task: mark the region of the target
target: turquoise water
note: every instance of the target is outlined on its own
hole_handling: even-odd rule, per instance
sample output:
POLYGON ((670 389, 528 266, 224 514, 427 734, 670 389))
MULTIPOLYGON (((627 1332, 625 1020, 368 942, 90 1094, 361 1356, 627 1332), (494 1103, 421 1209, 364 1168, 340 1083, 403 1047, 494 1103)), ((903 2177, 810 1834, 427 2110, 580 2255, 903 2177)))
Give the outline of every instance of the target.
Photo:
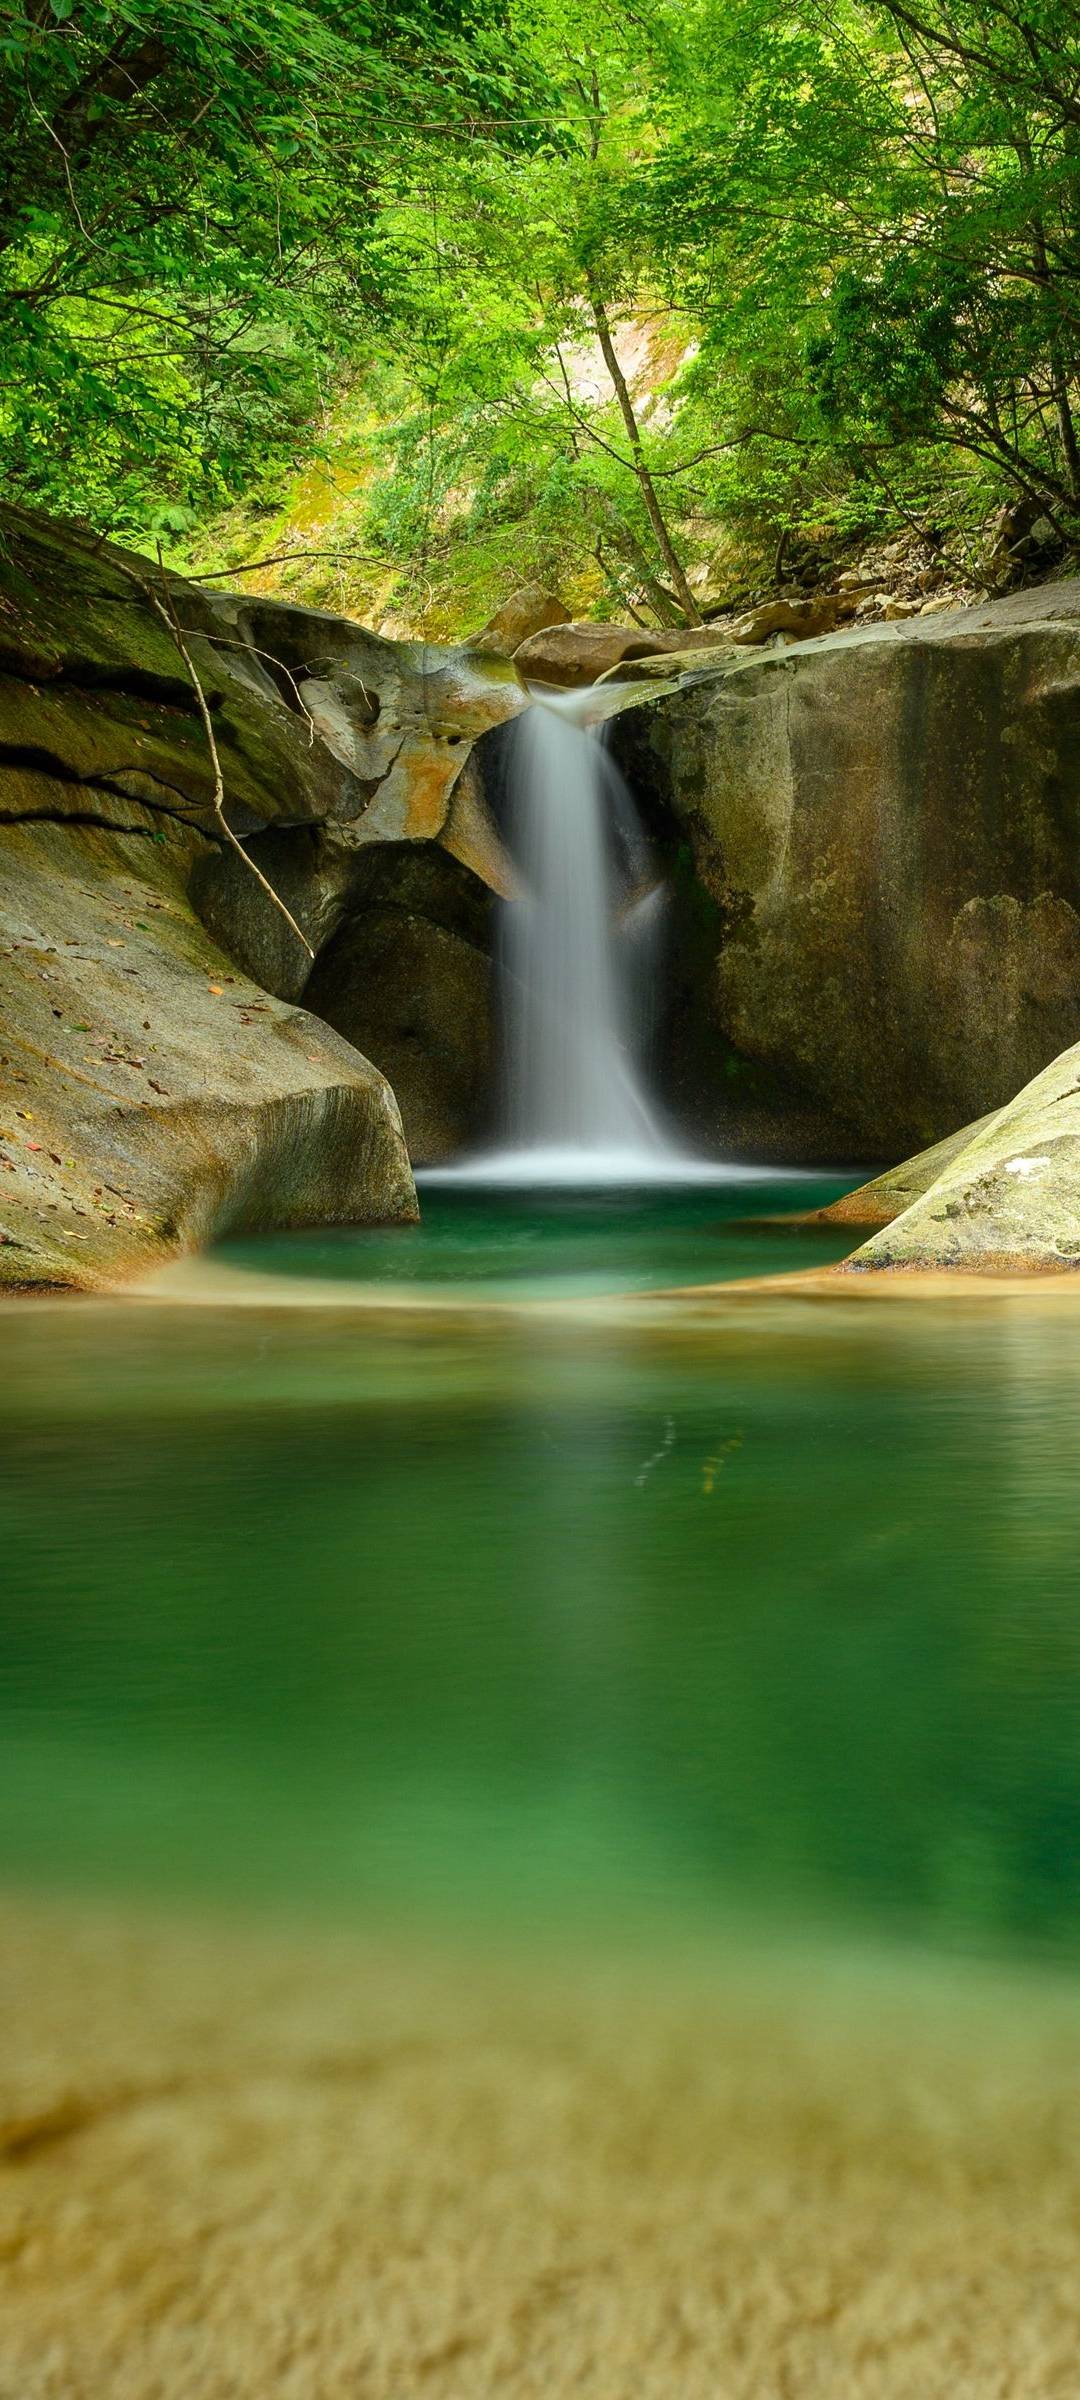
MULTIPOLYGON (((0 1874, 39 1884, 203 1893, 262 1904, 561 1921, 824 1922, 935 1947, 1075 1955, 1080 1935, 1080 1346, 1073 1312, 1006 1302, 722 1298, 715 1308, 511 1312, 375 1321, 336 1283, 321 1308, 26 1303, 0 1316, 0 1874)), ((598 1288, 616 1271, 627 1289, 748 1271, 822 1259, 820 1236, 740 1226, 702 1194, 621 1214, 601 1237, 590 1209, 447 1199, 419 1235, 277 1238, 228 1252, 282 1271, 406 1276, 413 1291, 598 1288)))
POLYGON ((775 1179, 742 1172, 727 1182, 669 1189, 563 1191, 546 1197, 530 1191, 486 1190, 467 1184, 421 1184, 422 1218, 413 1227, 330 1229, 222 1244, 218 1255, 232 1263, 290 1274, 383 1284, 453 1286, 458 1297, 530 1296, 560 1298, 728 1280, 830 1264, 853 1247, 850 1235, 783 1221, 825 1206, 851 1187, 855 1177, 797 1174, 775 1179))

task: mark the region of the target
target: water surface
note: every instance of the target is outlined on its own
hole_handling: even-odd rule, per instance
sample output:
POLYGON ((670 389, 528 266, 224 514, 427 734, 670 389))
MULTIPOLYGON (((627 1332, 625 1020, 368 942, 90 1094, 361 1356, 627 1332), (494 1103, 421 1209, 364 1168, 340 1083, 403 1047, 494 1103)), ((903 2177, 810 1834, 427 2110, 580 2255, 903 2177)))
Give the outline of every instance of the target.
POLYGON ((218 1257, 259 1270, 356 1282, 454 1288, 458 1297, 562 1298, 716 1282, 832 1264, 854 1246, 851 1229, 801 1225, 797 1218, 829 1204, 854 1184, 854 1175, 790 1173, 778 1179, 740 1168, 716 1179, 675 1185, 562 1186, 547 1191, 419 1177, 422 1214, 419 1225, 382 1228, 332 1228, 222 1243, 218 1257))
MULTIPOLYGON (((157 1307, 147 1302, 10 1307, 1 1317, 0 1873, 29 1880, 321 1904, 354 1919, 375 1907, 494 1920, 834 1926, 936 1949, 1075 1956, 1080 1935, 1080 1353, 1074 1316, 1006 1301, 721 1301, 711 1318, 639 1310, 376 1322, 341 1288, 322 1310, 157 1307)), ((524 1209, 507 1200, 432 1207, 423 1234, 290 1237, 230 1249, 254 1265, 500 1291, 636 1288, 797 1262, 820 1236, 716 1223, 716 1196, 608 1208, 601 1239, 594 1204, 524 1209)))

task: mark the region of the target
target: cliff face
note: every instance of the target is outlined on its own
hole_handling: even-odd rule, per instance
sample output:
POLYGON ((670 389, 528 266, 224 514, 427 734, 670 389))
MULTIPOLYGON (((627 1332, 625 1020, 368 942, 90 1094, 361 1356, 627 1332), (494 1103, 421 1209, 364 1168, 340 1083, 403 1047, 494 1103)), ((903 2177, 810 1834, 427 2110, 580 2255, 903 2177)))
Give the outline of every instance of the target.
MULTIPOLYGON (((227 841, 215 801, 215 749, 228 824, 281 892, 316 955, 333 941, 356 899, 370 894, 371 861, 384 843, 397 856, 431 844, 483 908, 503 868, 466 763, 477 734, 516 711, 524 695, 512 670, 464 653, 385 643, 337 619, 170 582, 172 603, 211 718, 212 746, 194 685, 173 637, 157 567, 9 510, 0 524, 0 1284, 24 1288, 104 1285, 230 1227, 399 1218, 415 1215, 415 1192, 396 1099, 382 1072, 328 1023, 297 1006, 313 966, 308 952, 227 841)), ((419 909, 413 947, 423 951, 427 921, 419 909)))
MULTIPOLYGON (((518 713, 526 693, 512 665, 478 653, 385 642, 340 619, 171 581, 168 606, 156 566, 9 510, 0 520, 0 1279, 23 1288, 106 1284, 230 1227, 403 1217, 416 1209, 409 1161, 445 1158, 477 1136, 490 1109, 489 962, 493 897, 515 887, 498 832, 499 741, 487 745, 494 817, 485 798, 483 737, 518 713), (250 871, 253 860, 288 906, 292 927, 250 871)), ((829 637, 766 653, 678 654, 646 663, 647 695, 612 687, 612 740, 666 851, 674 887, 660 1084, 700 1144, 778 1158, 896 1157, 997 1110, 1080 1040, 1080 583, 1060 583, 983 608, 829 637)), ((952 1169, 946 1216, 883 1240, 867 1264, 905 1264, 992 1249, 1017 1257, 1058 1264, 1063 1248, 1039 1207, 1060 1213, 1072 1188, 1066 1061, 1052 1129, 1038 1117, 1037 1169, 979 1147, 965 1201, 952 1169)), ((911 1197, 902 1177, 870 1214, 880 1223, 911 1197)))
POLYGON ((1080 582, 1063 582, 976 609, 828 637, 741 661, 696 662, 677 685, 619 719, 615 739, 628 771, 689 845, 698 884, 714 905, 708 925, 698 910, 693 989, 677 994, 667 1071, 688 1105, 706 1109, 720 1138, 752 1148, 764 1108, 770 1147, 790 1155, 889 1157, 936 1140, 998 1105, 1080 1035, 1080 582))

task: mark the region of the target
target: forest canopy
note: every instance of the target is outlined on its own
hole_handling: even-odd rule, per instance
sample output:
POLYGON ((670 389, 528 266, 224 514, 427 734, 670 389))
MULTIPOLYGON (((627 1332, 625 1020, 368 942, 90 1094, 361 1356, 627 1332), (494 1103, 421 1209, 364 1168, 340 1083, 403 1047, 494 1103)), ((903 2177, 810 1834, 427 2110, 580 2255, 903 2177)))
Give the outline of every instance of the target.
POLYGON ((237 564, 270 548, 341 555, 306 571, 308 591, 443 627, 477 621, 513 584, 533 575, 570 591, 579 606, 681 624, 787 562, 907 528, 979 588, 999 587, 1035 557, 1067 557, 1080 539, 1080 0, 574 0, 398 0, 170 0, 26 0, 1 7, 0 311, 5 349, 0 434, 8 495, 144 543, 162 539, 174 560, 237 564))

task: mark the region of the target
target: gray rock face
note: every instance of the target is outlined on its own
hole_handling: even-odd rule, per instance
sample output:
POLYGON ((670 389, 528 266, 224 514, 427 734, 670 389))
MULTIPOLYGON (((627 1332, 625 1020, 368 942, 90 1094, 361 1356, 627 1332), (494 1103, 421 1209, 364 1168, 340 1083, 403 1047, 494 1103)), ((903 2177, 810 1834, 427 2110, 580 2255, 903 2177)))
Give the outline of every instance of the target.
POLYGON ((489 1114, 492 1082, 491 963, 491 894, 438 846, 389 847, 370 852, 363 882, 354 886, 348 919, 319 959, 306 990, 306 1004, 380 1065, 390 1080, 400 1105, 410 1158, 417 1165, 439 1164, 478 1139, 489 1114))
MULTIPOLYGON (((710 959, 698 973, 699 1004, 719 1065, 786 1079, 793 1118, 809 1115, 817 1156, 893 1156, 939 1139, 1003 1103, 1053 1056, 1080 1038, 1080 583, 1060 583, 982 607, 829 637, 741 663, 695 661, 679 685, 619 717, 613 738, 639 790, 657 790, 691 848, 697 878, 716 906, 710 959)), ((744 1129, 735 1076, 719 1127, 738 1144, 744 1129)))
MULTIPOLYGON (((416 1199, 397 1105, 380 1066, 298 1006, 312 963, 303 946, 224 838, 214 807, 214 766, 196 694, 153 595, 161 590, 157 567, 17 511, 4 511, 0 533, 0 1284, 103 1286, 228 1227, 411 1217, 416 1199)), ((509 888, 510 871, 467 766, 475 738, 524 704, 514 669, 467 653, 385 643, 342 620, 172 581, 173 601, 211 712, 229 823, 289 906, 316 953, 334 939, 383 844, 405 859, 428 849, 486 905, 490 887, 509 888)))
POLYGON ((146 811, 140 827, 126 832, 58 820, 9 825, 0 842, 0 1286, 104 1288, 230 1229, 408 1218, 416 1214, 415 1192, 394 1095, 382 1075, 332 1029, 253 984, 211 940, 189 904, 190 869, 206 837, 146 811))
POLYGON ((980 1272, 1047 1272, 1080 1269, 1080 1048, 1078 1044, 1054 1061, 958 1149, 929 1187, 855 1253, 844 1271, 893 1270, 964 1270, 980 1272))

